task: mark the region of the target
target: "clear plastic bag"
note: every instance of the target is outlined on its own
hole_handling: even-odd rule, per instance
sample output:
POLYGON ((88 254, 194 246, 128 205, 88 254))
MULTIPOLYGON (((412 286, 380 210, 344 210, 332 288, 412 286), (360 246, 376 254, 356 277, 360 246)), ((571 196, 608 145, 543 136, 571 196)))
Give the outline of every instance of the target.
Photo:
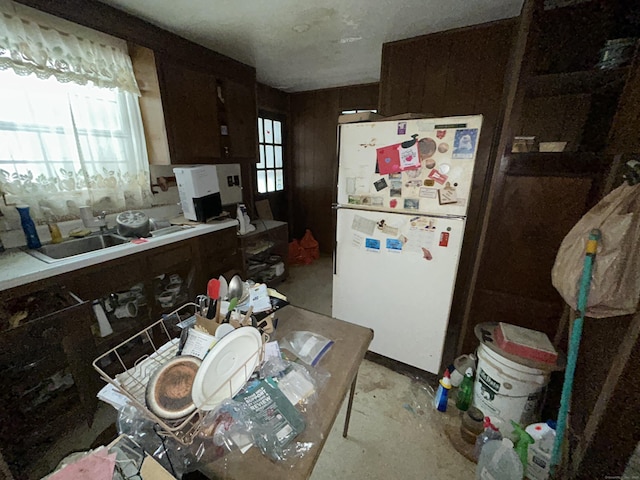
POLYGON ((193 446, 186 446, 171 438, 160 435, 157 430, 158 426, 144 415, 141 411, 131 404, 127 404, 118 411, 117 426, 118 432, 131 438, 147 452, 151 453, 154 458, 169 472, 177 478, 193 469, 197 459, 193 446))
POLYGON ((290 333, 279 341, 281 348, 289 351, 302 361, 307 364, 315 367, 332 346, 334 342, 327 338, 314 332, 304 331, 295 331, 290 333))

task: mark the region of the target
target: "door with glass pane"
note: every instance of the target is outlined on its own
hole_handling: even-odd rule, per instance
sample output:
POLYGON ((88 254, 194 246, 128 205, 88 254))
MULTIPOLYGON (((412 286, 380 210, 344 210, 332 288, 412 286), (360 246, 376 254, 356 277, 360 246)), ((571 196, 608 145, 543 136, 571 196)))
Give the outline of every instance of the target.
POLYGON ((256 200, 268 199, 275 220, 288 221, 286 194, 287 181, 285 160, 286 136, 285 116, 260 110, 258 120, 259 161, 256 165, 256 200))

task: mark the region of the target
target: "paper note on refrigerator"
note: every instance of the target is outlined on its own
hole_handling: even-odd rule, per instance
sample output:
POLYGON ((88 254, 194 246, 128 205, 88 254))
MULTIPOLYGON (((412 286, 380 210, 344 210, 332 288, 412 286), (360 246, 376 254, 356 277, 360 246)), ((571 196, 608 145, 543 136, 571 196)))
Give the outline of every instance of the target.
POLYGON ((410 252, 421 253, 422 255, 422 248, 429 248, 434 245, 435 237, 435 231, 431 231, 422 229, 410 229, 404 235, 407 241, 404 247, 404 251, 410 252))
POLYGON ((352 224, 352 229, 356 230, 363 233, 367 235, 373 235, 377 224, 374 220, 368 219, 360 215, 355 215, 352 224))

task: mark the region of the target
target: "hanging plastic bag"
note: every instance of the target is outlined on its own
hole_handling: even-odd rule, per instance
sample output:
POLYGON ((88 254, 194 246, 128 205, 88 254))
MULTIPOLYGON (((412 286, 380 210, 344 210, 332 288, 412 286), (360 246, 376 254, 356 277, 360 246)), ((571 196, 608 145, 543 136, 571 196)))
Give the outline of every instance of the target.
POLYGON ((319 258, 319 245, 315 238, 313 237, 312 232, 307 228, 304 237, 300 241, 300 246, 304 249, 306 253, 310 258, 315 260, 319 258))
POLYGON ((597 255, 593 270, 586 315, 595 318, 601 318, 631 314, 636 311, 640 297, 640 255, 640 184, 631 186, 625 183, 610 193, 580 219, 567 235, 560 246, 552 271, 552 283, 570 307, 576 308, 579 281, 582 274, 586 244, 590 231, 595 228, 601 229, 602 237, 598 244, 597 255))

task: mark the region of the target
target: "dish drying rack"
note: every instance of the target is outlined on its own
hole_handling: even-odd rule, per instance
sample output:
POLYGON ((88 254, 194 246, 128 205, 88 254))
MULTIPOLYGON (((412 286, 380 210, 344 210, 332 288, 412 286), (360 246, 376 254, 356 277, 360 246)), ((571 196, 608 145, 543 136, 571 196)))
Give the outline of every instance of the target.
MULTIPOLYGON (((198 305, 188 302, 95 359, 92 364, 103 380, 112 385, 123 395, 147 418, 159 426, 159 435, 173 438, 184 445, 190 445, 201 430, 201 424, 208 411, 197 408, 186 417, 176 420, 167 420, 158 416, 148 409, 146 402, 146 388, 151 376, 155 371, 177 355, 180 339, 170 334, 167 323, 174 319, 179 322, 191 309, 193 316, 198 309, 198 305), (109 356, 118 369, 118 373, 110 375, 100 366, 109 356), (151 352, 139 351, 140 356, 136 355, 135 349, 141 349, 140 345, 151 352), (135 345, 131 351, 130 345, 135 345)), ((211 399, 226 388, 229 392, 229 398, 233 396, 232 379, 244 369, 244 377, 248 380, 254 371, 248 371, 248 365, 258 356, 258 365, 262 358, 264 347, 262 346, 244 363, 229 375, 229 380, 224 383, 206 399, 211 399)))

